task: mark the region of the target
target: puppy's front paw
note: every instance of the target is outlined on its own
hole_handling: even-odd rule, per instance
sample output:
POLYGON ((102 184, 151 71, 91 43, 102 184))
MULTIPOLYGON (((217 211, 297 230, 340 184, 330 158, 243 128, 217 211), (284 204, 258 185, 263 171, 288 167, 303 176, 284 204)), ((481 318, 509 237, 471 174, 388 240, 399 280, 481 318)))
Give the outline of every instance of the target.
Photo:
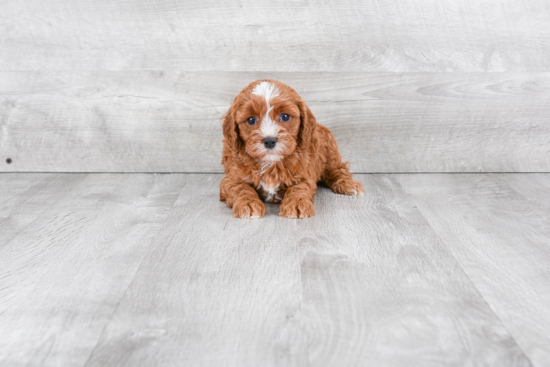
POLYGON ((235 218, 250 219, 256 219, 264 217, 266 213, 266 208, 264 204, 258 199, 256 200, 240 200, 233 204, 233 215, 235 218))
POLYGON ((293 219, 300 218, 304 218, 313 217, 315 210, 313 204, 310 200, 304 199, 291 199, 287 200, 283 199, 280 208, 279 216, 293 219))
POLYGON ((351 195, 363 195, 365 192, 363 185, 358 181, 354 179, 348 178, 339 180, 331 187, 334 192, 338 194, 351 195))

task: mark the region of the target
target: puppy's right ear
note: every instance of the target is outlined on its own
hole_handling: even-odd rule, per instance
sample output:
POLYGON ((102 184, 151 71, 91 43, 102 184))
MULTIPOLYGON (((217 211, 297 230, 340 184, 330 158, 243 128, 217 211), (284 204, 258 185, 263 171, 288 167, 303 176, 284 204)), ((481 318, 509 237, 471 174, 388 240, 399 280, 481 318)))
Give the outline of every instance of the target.
POLYGON ((221 117, 223 133, 226 143, 233 149, 241 149, 242 145, 242 142, 239 135, 239 129, 234 116, 234 109, 233 104, 227 112, 221 117))

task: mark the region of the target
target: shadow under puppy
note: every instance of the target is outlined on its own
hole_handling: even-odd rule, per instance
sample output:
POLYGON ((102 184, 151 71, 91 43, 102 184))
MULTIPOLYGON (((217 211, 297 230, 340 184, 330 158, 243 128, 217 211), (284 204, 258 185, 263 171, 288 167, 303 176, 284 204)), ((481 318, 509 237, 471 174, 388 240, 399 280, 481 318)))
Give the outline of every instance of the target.
POLYGON ((317 123, 315 118, 308 106, 292 88, 275 80, 258 80, 245 87, 234 100, 230 108, 222 117, 223 138, 223 154, 222 161, 225 175, 220 184, 220 200, 226 202, 227 206, 233 208, 234 218, 259 218, 265 216, 266 208, 260 197, 266 202, 281 203, 279 215, 288 218, 305 218, 314 216, 313 198, 317 190, 317 183, 322 180, 337 194, 356 195, 365 193, 362 184, 352 178, 348 162, 343 162, 335 140, 329 129, 317 123))

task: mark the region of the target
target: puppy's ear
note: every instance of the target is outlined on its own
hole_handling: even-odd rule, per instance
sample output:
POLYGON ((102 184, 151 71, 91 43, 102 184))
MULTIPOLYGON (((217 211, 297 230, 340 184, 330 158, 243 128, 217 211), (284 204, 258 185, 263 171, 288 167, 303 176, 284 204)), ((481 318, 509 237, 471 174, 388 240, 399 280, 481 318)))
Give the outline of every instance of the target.
POLYGON ((225 114, 221 117, 223 133, 225 140, 232 149, 242 149, 242 142, 239 135, 239 129, 234 117, 234 107, 233 104, 225 114))
POLYGON ((301 123, 297 142, 299 147, 305 148, 310 144, 316 128, 317 123, 315 118, 309 107, 304 103, 306 102, 302 101, 298 104, 300 111, 300 115, 301 123))

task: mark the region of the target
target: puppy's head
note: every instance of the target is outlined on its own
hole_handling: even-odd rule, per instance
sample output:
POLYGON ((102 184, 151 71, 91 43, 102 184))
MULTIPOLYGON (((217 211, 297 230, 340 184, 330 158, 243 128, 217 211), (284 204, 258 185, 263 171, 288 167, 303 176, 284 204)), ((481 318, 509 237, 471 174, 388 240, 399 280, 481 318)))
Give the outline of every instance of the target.
POLYGON ((298 150, 306 147, 310 144, 316 125, 315 118, 305 103, 293 89, 283 83, 273 80, 259 80, 252 83, 242 90, 222 118, 225 141, 234 150, 242 150, 256 161, 271 162, 276 162, 298 150))

